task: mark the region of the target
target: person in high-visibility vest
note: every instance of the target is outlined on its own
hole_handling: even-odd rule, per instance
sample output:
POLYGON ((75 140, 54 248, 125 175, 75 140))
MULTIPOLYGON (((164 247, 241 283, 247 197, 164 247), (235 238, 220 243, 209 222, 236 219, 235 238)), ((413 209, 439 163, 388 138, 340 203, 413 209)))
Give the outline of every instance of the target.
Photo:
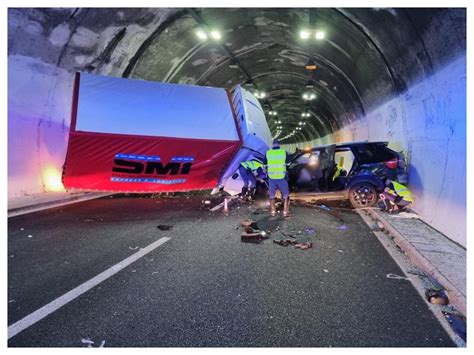
POLYGON ((414 202, 414 198, 410 190, 404 185, 386 178, 384 192, 380 194, 380 197, 383 201, 385 205, 386 210, 391 213, 406 210, 408 206, 414 202))
POLYGON ((255 159, 251 159, 253 160, 249 160, 241 162, 239 166, 239 172, 244 184, 240 196, 243 200, 254 195, 256 187, 256 181, 255 174, 258 174, 263 171, 263 163, 255 159))
POLYGON ((285 217, 289 216, 289 187, 286 179, 287 175, 287 170, 286 165, 290 163, 290 157, 286 151, 281 148, 278 140, 273 140, 272 149, 269 149, 266 153, 265 161, 268 179, 270 203, 271 216, 276 216, 275 194, 278 189, 282 195, 282 197, 284 202, 283 215, 285 217))

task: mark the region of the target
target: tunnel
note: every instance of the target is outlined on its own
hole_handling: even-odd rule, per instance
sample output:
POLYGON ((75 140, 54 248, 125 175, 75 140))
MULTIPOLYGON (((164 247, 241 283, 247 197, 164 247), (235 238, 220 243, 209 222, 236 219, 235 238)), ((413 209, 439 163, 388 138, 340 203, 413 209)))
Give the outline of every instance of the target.
POLYGON ((255 94, 264 109, 273 137, 279 139, 288 152, 316 145, 356 141, 387 141, 392 149, 404 154, 408 168, 408 182, 416 198, 414 209, 424 221, 461 245, 466 245, 466 9, 456 8, 135 8, 8 8, 8 202, 28 196, 50 195, 61 189, 60 183, 50 184, 48 172, 60 171, 64 163, 68 142, 75 72, 80 72, 115 77, 231 89, 239 85, 255 94))

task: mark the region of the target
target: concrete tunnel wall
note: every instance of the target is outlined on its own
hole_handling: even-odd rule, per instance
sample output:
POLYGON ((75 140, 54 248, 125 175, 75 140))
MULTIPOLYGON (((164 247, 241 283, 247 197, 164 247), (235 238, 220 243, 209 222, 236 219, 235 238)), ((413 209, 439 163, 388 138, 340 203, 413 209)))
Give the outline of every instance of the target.
MULTIPOLYGON (((370 109, 364 116, 317 140, 287 145, 288 150, 315 144, 360 140, 389 140, 391 147, 406 154, 409 165, 409 185, 415 191, 416 201, 414 208, 424 220, 462 245, 466 245, 466 149, 466 54, 460 53, 449 62, 439 66, 430 77, 424 77, 408 86, 407 90, 370 109)), ((76 65, 63 62, 68 48, 84 49, 84 63, 95 56, 87 49, 91 43, 100 48, 104 49, 116 32, 116 27, 106 27, 102 33, 94 33, 86 29, 67 24, 68 15, 58 24, 50 28, 44 27, 45 20, 37 20, 45 13, 31 12, 9 12, 8 94, 8 185, 8 200, 28 195, 47 194, 50 189, 47 180, 60 174, 66 151, 71 111, 73 76, 75 70, 83 70, 80 56, 75 56, 76 65)), ((173 12, 169 10, 154 9, 153 21, 132 24, 122 41, 115 49, 116 53, 100 70, 100 74, 120 76, 126 65, 126 58, 136 51, 139 42, 151 35, 157 25, 173 12)))
POLYGON ((314 141, 286 146, 289 151, 313 145, 365 140, 372 141, 389 141, 389 147, 397 151, 402 151, 407 158, 408 167, 409 185, 415 196, 414 210, 428 223, 462 245, 466 246, 466 65, 466 57, 460 57, 429 78, 409 88, 406 93, 387 102, 369 113, 361 119, 332 134, 314 141))

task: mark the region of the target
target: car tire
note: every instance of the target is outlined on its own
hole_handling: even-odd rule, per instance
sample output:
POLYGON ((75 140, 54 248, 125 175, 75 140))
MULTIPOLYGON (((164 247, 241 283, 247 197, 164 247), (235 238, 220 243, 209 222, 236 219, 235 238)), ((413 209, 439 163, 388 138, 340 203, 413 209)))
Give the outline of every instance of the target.
POLYGON ((374 207, 378 201, 378 194, 376 189, 374 185, 370 183, 366 182, 360 182, 351 187, 349 191, 349 199, 353 207, 356 208, 374 207))

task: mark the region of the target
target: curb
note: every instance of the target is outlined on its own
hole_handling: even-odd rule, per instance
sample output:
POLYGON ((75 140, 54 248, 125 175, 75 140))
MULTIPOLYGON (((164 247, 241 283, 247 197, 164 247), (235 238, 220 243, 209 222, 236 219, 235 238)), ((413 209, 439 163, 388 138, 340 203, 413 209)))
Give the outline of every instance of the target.
POLYGON ((116 193, 90 193, 90 194, 78 196, 73 196, 68 198, 56 200, 38 204, 22 207, 12 209, 8 210, 8 218, 22 215, 39 211, 52 208, 58 207, 70 204, 81 202, 89 200, 103 197, 115 194, 116 193))
POLYGON ((450 303, 455 306, 457 310, 466 316, 466 297, 445 277, 440 273, 438 269, 427 260, 421 253, 417 251, 411 243, 407 241, 403 235, 399 232, 383 217, 374 210, 372 209, 367 210, 367 211, 373 219, 380 221, 384 226, 385 229, 394 237, 394 241, 411 260, 426 273, 438 281, 447 291, 450 303))

